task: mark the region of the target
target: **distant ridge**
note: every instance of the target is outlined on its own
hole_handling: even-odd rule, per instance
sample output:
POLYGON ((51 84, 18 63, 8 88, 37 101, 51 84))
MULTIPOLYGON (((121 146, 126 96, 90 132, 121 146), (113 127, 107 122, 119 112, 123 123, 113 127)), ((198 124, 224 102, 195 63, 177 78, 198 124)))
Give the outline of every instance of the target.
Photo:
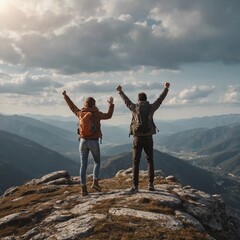
POLYGON ((163 138, 159 139, 158 142, 161 145, 165 146, 175 151, 180 151, 184 150, 191 151, 196 151, 203 154, 211 153, 220 152, 224 150, 234 150, 239 149, 240 123, 228 126, 221 126, 215 127, 211 129, 207 128, 197 128, 189 130, 179 132, 163 138))
POLYGON ((181 119, 169 121, 170 123, 173 122, 179 125, 180 126, 186 127, 186 129, 203 128, 213 128, 219 126, 224 126, 233 124, 238 123, 240 123, 240 114, 225 114, 221 115, 217 115, 198 117, 183 119, 181 119))
MULTIPOLYGON (((154 150, 154 156, 155 170, 161 172, 164 176, 173 175, 177 178, 180 183, 185 185, 189 185, 193 187, 212 194, 221 194, 229 207, 233 207, 240 210, 240 196, 238 191, 240 184, 236 180, 230 179, 224 175, 219 174, 215 174, 207 170, 193 165, 186 161, 175 157, 168 154, 159 152, 160 151, 154 150)), ((132 152, 125 152, 105 159, 102 165, 101 175, 103 178, 108 177, 112 177, 118 171, 122 168, 130 168, 132 161, 132 152)), ((147 165, 145 159, 143 155, 140 165, 140 169, 147 170, 147 165)))
MULTIPOLYGON (((223 190, 220 186, 216 186, 215 180, 212 176, 212 173, 192 165, 183 160, 179 159, 168 154, 162 153, 154 149, 154 156, 155 170, 160 170, 165 175, 174 175, 182 184, 189 185, 189 184, 195 188, 212 193, 220 192, 223 190)), ((119 170, 123 168, 127 168, 131 167, 132 161, 132 152, 127 152, 110 157, 102 163, 102 169, 101 174, 104 178, 107 177, 111 177, 115 175, 119 170)), ((140 163, 140 169, 145 170, 147 169, 146 161, 143 156, 140 163)))
MULTIPOLYGON (((240 123, 240 114, 225 114, 221 115, 218 115, 206 116, 190 118, 183 119, 167 120, 161 120, 155 119, 155 122, 161 134, 165 135, 166 134, 170 134, 175 133, 181 131, 197 128, 213 128, 219 126, 225 126, 237 123, 240 123)), ((64 122, 72 122, 76 123, 76 118, 73 116, 69 117, 45 115, 38 115, 28 114, 26 115, 32 118, 35 118, 44 122, 50 123, 54 124, 54 122, 61 122, 61 126, 64 126, 64 122)), ((124 128, 127 133, 129 132, 130 117, 127 122, 123 124, 119 123, 118 127, 124 128)), ((109 126, 111 126, 107 123, 103 125, 109 126)))
POLYGON ((0 130, 0 167, 1 188, 2 192, 12 184, 21 183, 27 179, 40 176, 56 170, 64 169, 70 172, 75 175, 78 174, 78 164, 56 152, 46 148, 36 143, 29 140, 10 133, 5 131, 0 130))
POLYGON ((25 183, 28 180, 34 177, 34 176, 23 171, 17 167, 13 165, 8 162, 0 160, 0 195, 7 189, 11 187, 21 185, 25 183))
POLYGON ((20 136, 35 142, 48 148, 58 152, 77 161, 79 160, 78 153, 78 147, 77 134, 66 130, 67 129, 60 128, 56 126, 51 125, 35 119, 23 116, 15 115, 8 116, 0 115, 0 130, 6 131, 13 134, 20 136))
POLYGON ((165 147, 170 151, 181 152, 181 151, 190 152, 195 152, 203 157, 199 159, 194 161, 202 166, 218 167, 227 173, 231 173, 237 176, 240 176, 240 124, 235 124, 230 126, 221 126, 210 129, 204 128, 194 129, 181 132, 177 133, 161 139, 157 143, 165 147))

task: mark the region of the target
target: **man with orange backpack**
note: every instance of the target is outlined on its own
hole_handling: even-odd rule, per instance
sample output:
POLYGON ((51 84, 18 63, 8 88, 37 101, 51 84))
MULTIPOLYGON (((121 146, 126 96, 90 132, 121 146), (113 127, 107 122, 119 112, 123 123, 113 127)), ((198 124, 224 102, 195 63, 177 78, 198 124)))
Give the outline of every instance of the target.
POLYGON ((80 109, 75 105, 66 93, 66 91, 63 91, 63 95, 66 102, 73 113, 78 117, 79 121, 79 130, 78 132, 80 136, 79 153, 80 151, 80 178, 82 189, 82 196, 88 195, 86 183, 86 172, 88 163, 88 159, 89 151, 92 153, 94 161, 93 175, 93 179, 92 188, 98 191, 101 191, 101 189, 98 182, 99 178, 100 166, 101 161, 100 156, 100 150, 99 141, 102 137, 101 126, 100 121, 103 120, 109 119, 112 117, 114 109, 113 99, 111 96, 108 101, 109 105, 108 112, 104 113, 98 110, 98 109, 95 105, 95 99, 91 97, 87 98, 84 103, 84 107, 80 109))

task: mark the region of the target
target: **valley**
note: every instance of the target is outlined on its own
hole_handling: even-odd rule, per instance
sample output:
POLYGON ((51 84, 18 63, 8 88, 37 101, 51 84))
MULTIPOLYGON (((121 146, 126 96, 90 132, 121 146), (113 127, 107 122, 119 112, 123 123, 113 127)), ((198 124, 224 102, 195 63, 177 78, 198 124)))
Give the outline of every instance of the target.
POLYGON ((240 182, 240 176, 235 175, 231 173, 227 173, 226 170, 220 167, 208 166, 207 161, 207 159, 211 156, 209 155, 201 155, 196 153, 198 152, 189 152, 185 151, 175 152, 170 150, 165 147, 159 146, 155 146, 155 150, 156 149, 161 152, 166 153, 167 153, 180 159, 187 161, 193 165, 204 169, 220 175, 224 177, 228 177, 234 179, 238 181, 239 180, 240 182), (204 160, 201 159, 206 159, 205 162, 206 162, 204 165, 204 160))
MULTIPOLYGON (((207 192, 221 195, 226 203, 231 208, 240 209, 240 196, 239 192, 240 186, 240 182, 239 178, 240 174, 239 152, 240 146, 240 115, 221 116, 205 117, 196 119, 178 120, 167 123, 156 121, 160 132, 154 136, 155 160, 155 167, 156 171, 161 171, 165 176, 170 175, 175 175, 183 185, 190 185, 193 187, 207 192), (205 125, 213 127, 211 128, 202 127, 205 125)), ((38 177, 51 171, 63 169, 69 171, 71 174, 78 175, 79 165, 79 159, 78 144, 76 132, 76 120, 73 118, 44 117, 39 115, 35 118, 32 116, 22 116, 14 115, 12 116, 0 115, 1 144, 0 147, 0 177, 1 181, 0 192, 2 193, 9 187, 21 184, 29 179, 38 177), (11 181, 8 180, 10 176, 11 181)), ((101 148, 102 162, 101 177, 104 178, 112 177, 118 170, 131 168, 131 159, 132 139, 128 134, 128 130, 129 126, 123 125, 113 126, 115 125, 102 124, 103 138, 103 142, 100 146, 101 148)), ((92 173, 93 161, 90 155, 88 170, 88 174, 92 173)), ((141 161, 141 167, 143 170, 147 168, 144 157, 141 161)))

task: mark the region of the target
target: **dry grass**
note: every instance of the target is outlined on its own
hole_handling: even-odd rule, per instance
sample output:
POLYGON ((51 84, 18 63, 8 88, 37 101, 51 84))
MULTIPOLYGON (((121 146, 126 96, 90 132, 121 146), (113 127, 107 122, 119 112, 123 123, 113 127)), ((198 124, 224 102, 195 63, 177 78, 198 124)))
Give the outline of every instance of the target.
POLYGON ((200 240, 204 240, 208 239, 205 233, 200 233, 193 229, 187 229, 174 231, 164 228, 160 227, 156 221, 143 219, 139 218, 123 216, 117 217, 110 217, 98 223, 97 224, 92 235, 82 239, 86 240, 89 239, 100 240, 104 239, 119 240, 142 240, 146 239, 151 240, 157 239, 156 240, 162 239, 171 240, 194 240, 192 239, 200 240))
MULTIPOLYGON (((83 239, 89 239, 100 240, 105 239, 118 240, 161 239, 168 240, 172 239, 179 240, 207 240, 206 233, 201 233, 192 228, 186 228, 176 231, 172 231, 161 227, 156 221, 143 219, 134 217, 120 216, 113 216, 109 213, 109 209, 113 207, 128 207, 133 209, 173 215, 173 209, 159 205, 156 201, 146 198, 129 201, 124 196, 121 198, 109 199, 102 201, 94 206, 91 212, 104 214, 108 217, 97 222, 94 231, 92 235, 83 239)), ((41 190, 45 185, 32 185, 28 186, 20 186, 19 190, 10 195, 0 199, 0 218, 13 213, 23 212, 23 216, 21 220, 5 226, 0 229, 0 237, 12 235, 21 236, 34 227, 35 227, 53 211, 54 204, 58 201, 64 202, 64 209, 70 209, 81 202, 87 201, 86 198, 75 198, 71 201, 64 201, 67 197, 80 195, 80 185, 73 185, 61 187, 51 192, 41 193, 41 190)), ((119 189, 126 189, 132 186, 131 180, 127 177, 122 176, 117 178, 99 180, 104 192, 119 189)), ((140 178, 140 188, 148 188, 148 178, 140 178)), ((95 191, 90 188, 92 180, 88 177, 88 190, 90 194, 95 191)), ((160 184, 162 183, 167 184, 171 182, 161 179, 156 179, 155 183, 160 184)), ((44 226, 50 228, 53 226, 44 226)))
MULTIPOLYGON (((156 239, 173 240, 204 240, 208 239, 207 234, 196 231, 194 228, 185 228, 180 230, 174 231, 164 228, 160 227, 156 220, 148 220, 140 218, 124 216, 113 216, 109 215, 109 209, 111 208, 124 207, 133 209, 165 214, 172 215, 174 214, 174 210, 168 207, 164 206, 160 206, 155 200, 147 198, 138 199, 131 202, 129 199, 125 201, 123 196, 123 199, 109 199, 105 200, 100 203, 96 204, 91 211, 107 215, 107 218, 100 221, 97 224, 91 237, 82 238, 86 240, 89 239, 103 240, 101 239, 120 240, 137 240, 141 239, 152 240, 156 239)), ((112 189, 117 189, 116 185, 121 189, 127 188, 131 186, 131 182, 125 180, 128 179, 124 177, 120 177, 109 180, 108 179, 101 181, 101 185, 106 189, 108 185, 112 189), (121 181, 121 187, 117 184, 121 181)), ((140 184, 140 188, 147 188, 148 184, 148 179, 141 179, 140 184)), ((164 183, 165 184, 171 184, 168 180, 156 179, 155 183, 158 184, 164 183)))

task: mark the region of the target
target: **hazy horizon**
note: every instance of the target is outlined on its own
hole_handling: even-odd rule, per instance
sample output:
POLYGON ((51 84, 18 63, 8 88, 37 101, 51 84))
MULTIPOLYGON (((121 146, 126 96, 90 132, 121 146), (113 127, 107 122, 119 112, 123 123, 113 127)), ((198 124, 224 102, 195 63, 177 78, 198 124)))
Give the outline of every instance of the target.
MULTIPOLYGON (((78 121, 76 116, 72 114, 67 115, 63 116, 63 115, 43 114, 24 113, 22 114, 7 114, 0 112, 0 115, 9 116, 13 116, 15 115, 28 117, 33 118, 38 120, 42 120, 46 119, 64 121, 74 121, 72 122, 78 121)), ((215 117, 219 117, 236 115, 240 116, 240 113, 231 113, 227 114, 221 114, 205 115, 193 117, 189 117, 174 119, 158 119, 154 118, 155 121, 169 122, 180 121, 195 119, 208 118, 215 117)), ((119 115, 113 116, 112 120, 104 121, 102 121, 102 124, 107 125, 120 125, 118 126, 125 125, 129 126, 131 119, 131 114, 129 113, 130 114, 125 114, 121 116, 121 120, 119 120, 119 115)))

